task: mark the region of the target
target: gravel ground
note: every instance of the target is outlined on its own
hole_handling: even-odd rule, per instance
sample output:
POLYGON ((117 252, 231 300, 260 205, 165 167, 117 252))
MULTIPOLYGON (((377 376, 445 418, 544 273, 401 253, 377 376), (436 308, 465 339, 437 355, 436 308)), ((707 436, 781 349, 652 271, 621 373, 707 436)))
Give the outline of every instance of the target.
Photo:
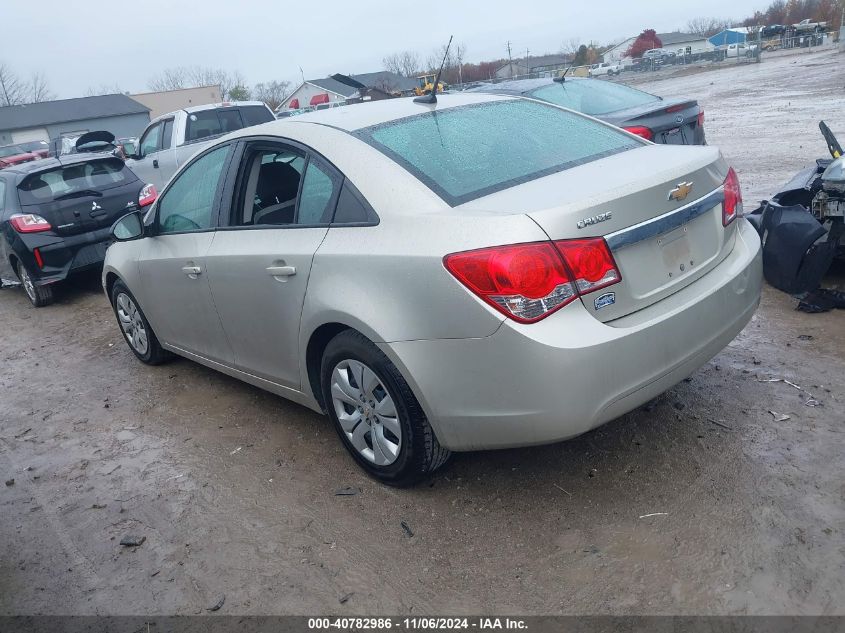
MULTIPOLYGON (((344 452, 326 418, 183 359, 154 369, 136 362, 122 340, 94 274, 66 285, 56 306, 34 311, 19 288, 0 290, 0 389, 0 477, 10 483, 0 487, 0 614, 202 614, 226 596, 220 614, 402 614, 491 612, 517 614, 845 614, 845 487, 842 476, 845 459, 845 327, 841 313, 809 315, 794 312, 794 300, 767 287, 758 314, 740 336, 710 363, 654 402, 573 441, 540 448, 459 455, 430 481, 410 491, 385 488, 364 477, 344 452), (126 536, 143 540, 139 546, 120 545, 126 536), (358 494, 336 495, 347 486, 358 494)), ((660 94, 698 97, 706 109, 708 141, 721 146, 743 180, 748 205, 826 150, 815 125, 824 116, 844 139, 842 57, 822 51, 797 58, 773 57, 760 64, 666 78, 643 86, 660 94)), ((842 284, 842 270, 829 281, 842 284)))

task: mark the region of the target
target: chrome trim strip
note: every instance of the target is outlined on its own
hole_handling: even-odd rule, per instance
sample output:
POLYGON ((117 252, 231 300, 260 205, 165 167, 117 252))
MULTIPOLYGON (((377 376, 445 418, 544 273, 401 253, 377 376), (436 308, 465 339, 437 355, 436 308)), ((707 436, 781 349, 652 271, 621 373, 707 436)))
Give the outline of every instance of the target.
POLYGON ((606 235, 605 239, 611 252, 635 244, 672 230, 709 211, 718 204, 724 202, 724 187, 720 185, 718 189, 699 199, 675 210, 627 228, 606 235))

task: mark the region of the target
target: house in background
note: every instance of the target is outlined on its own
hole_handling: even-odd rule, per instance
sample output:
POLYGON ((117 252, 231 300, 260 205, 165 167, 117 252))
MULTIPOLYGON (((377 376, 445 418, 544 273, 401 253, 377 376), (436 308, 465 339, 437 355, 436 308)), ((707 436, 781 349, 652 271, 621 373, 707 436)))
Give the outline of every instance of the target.
POLYGON ((221 89, 219 84, 199 87, 147 93, 131 94, 131 98, 149 108, 149 117, 153 119, 163 114, 194 106, 218 103, 223 102, 221 89))
POLYGON ((118 138, 136 136, 141 133, 150 120, 150 108, 123 94, 113 94, 51 101, 24 105, 0 107, 0 146, 15 143, 41 140, 46 141, 63 136, 77 136, 90 131, 108 130, 118 138))
POLYGON ((532 56, 507 62, 495 70, 495 77, 499 79, 504 79, 529 75, 535 75, 541 77, 545 77, 557 75, 559 71, 566 69, 571 64, 571 57, 566 55, 543 55, 539 56, 532 56))
POLYGON ((637 37, 635 36, 626 39, 605 51, 602 56, 602 61, 609 63, 619 63, 627 56, 627 52, 633 43, 636 41, 637 37))
POLYGON ((332 78, 307 80, 294 90, 279 106, 278 111, 303 108, 322 103, 330 103, 343 102, 357 94, 357 89, 349 85, 340 82, 332 78))
POLYGON ((709 52, 713 50, 714 46, 707 38, 702 35, 678 32, 656 34, 662 44, 662 48, 674 53, 679 56, 686 55, 696 55, 709 52))
POLYGON ((416 80, 386 71, 353 75, 336 74, 326 78, 306 80, 284 100, 276 111, 301 108, 336 102, 352 103, 364 100, 374 100, 412 94, 416 85, 416 80))

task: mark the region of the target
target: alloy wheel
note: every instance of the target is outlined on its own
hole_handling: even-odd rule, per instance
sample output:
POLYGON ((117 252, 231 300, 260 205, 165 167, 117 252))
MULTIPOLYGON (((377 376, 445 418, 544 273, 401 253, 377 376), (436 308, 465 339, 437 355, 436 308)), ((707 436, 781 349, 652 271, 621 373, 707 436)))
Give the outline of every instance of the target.
POLYGON ((352 446, 368 461, 378 466, 388 466, 397 460, 401 449, 402 435, 401 426, 393 399, 381 380, 374 371, 362 362, 350 358, 337 363, 331 374, 331 387, 332 403, 342 429, 352 446))
POLYGON ((25 267, 21 265, 19 268, 19 274, 24 288, 26 293, 30 300, 34 303, 36 302, 36 295, 35 288, 34 284, 25 267))
POLYGON ((139 355, 143 356, 147 352, 149 345, 148 336, 140 313, 133 301, 127 294, 120 292, 116 298, 116 310, 120 325, 127 340, 130 345, 139 355))

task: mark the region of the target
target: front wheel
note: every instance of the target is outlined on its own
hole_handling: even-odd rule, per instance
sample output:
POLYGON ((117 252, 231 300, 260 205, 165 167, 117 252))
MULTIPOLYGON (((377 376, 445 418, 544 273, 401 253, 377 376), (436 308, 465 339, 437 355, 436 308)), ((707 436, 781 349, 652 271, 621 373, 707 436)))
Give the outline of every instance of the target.
POLYGON ((17 272, 27 296, 35 308, 43 307, 53 303, 54 299, 53 290, 50 285, 39 286, 35 284, 23 263, 18 262, 17 267, 17 272))
POLYGON ((124 337, 131 350, 137 358, 146 364, 155 365, 162 363, 169 358, 170 354, 162 348, 156 336, 134 297, 122 281, 116 281, 112 289, 111 299, 114 312, 124 337))
POLYGON ((326 407, 341 440, 354 459, 368 474, 389 485, 398 486, 412 485, 444 464, 450 455, 449 451, 440 445, 419 403, 399 371, 383 352, 364 336, 353 330, 345 330, 330 341, 323 355, 321 366, 321 387, 326 407))

